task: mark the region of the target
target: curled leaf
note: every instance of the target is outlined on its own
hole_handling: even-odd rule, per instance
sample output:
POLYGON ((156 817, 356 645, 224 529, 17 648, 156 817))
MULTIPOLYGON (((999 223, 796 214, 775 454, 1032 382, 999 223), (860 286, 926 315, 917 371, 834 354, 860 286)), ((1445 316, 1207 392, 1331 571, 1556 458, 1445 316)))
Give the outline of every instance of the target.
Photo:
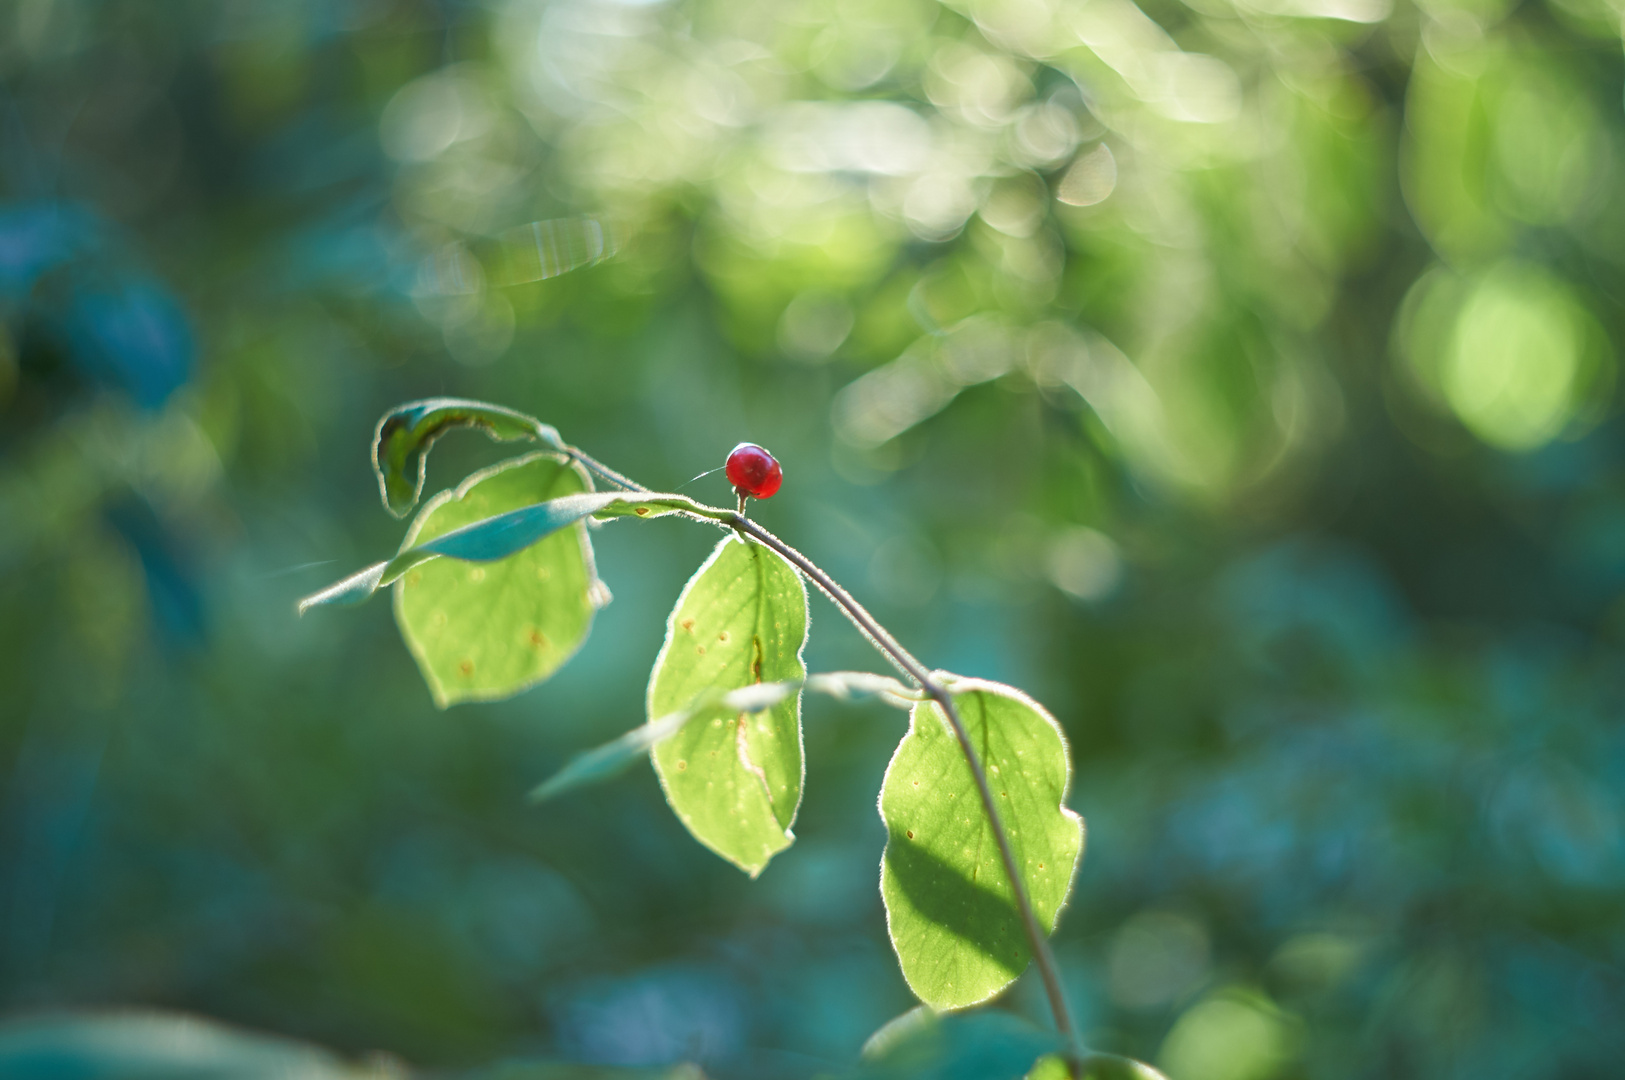
POLYGON ((555 448, 563 448, 557 430, 523 413, 483 402, 450 398, 436 398, 402 404, 384 415, 378 423, 373 442, 373 463, 385 507, 396 517, 403 517, 416 504, 425 482, 427 453, 435 440, 454 428, 481 428, 494 440, 538 439, 555 448))

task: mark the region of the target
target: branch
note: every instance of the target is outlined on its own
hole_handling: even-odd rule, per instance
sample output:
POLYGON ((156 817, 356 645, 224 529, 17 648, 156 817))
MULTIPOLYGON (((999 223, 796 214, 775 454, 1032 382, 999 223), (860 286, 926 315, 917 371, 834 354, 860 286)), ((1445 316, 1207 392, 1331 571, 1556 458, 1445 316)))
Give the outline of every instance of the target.
MULTIPOLYGON (((942 708, 967 760, 992 829, 1036 966, 1040 972, 1057 1030, 1069 1042, 1069 1068, 1076 1075, 1085 1050, 1072 1021, 1059 976, 1058 967, 1047 936, 1034 911, 980 759, 975 752, 951 694, 916 657, 903 647, 851 594, 803 554, 739 512, 710 524, 747 534, 791 563, 819 588, 894 667, 917 684, 942 708)), ((630 491, 648 490, 575 448, 566 446, 563 451, 596 474, 630 491)))

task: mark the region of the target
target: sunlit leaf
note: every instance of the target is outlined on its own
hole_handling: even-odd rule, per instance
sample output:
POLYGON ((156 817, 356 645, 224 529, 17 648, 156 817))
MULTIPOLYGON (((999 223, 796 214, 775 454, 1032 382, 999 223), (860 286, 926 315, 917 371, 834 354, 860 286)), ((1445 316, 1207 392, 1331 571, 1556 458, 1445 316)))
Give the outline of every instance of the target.
POLYGON ((503 442, 519 439, 539 440, 555 448, 562 445, 555 429, 517 411, 481 402, 449 398, 437 398, 408 403, 391 410, 380 419, 373 441, 373 461, 384 505, 394 516, 403 517, 416 504, 425 482, 427 454, 436 438, 455 428, 481 428, 492 438, 503 442))
MULTIPOLYGON (((969 767, 939 705, 922 702, 911 713, 911 725, 887 769, 879 807, 888 832, 880 882, 891 936, 906 981, 919 998, 935 1008, 958 1008, 984 1001, 1011 983, 1028 965, 1031 955, 1004 866, 969 767)), ((957 679, 951 688, 968 735, 983 765, 1036 914, 1046 931, 1052 930, 1067 897, 1083 844, 1082 819, 1064 806, 1072 769, 1060 727, 1042 708, 1013 688, 981 680, 957 679)))
MULTIPOLYGON (((761 682, 802 681, 806 671, 801 658, 808 627, 806 594, 798 573, 779 556, 758 544, 727 536, 687 584, 668 620, 667 638, 653 669, 648 696, 648 716, 653 720, 681 710, 707 692, 745 687, 761 682)), ((669 803, 688 829, 702 843, 755 877, 793 838, 790 830, 800 801, 803 771, 799 692, 754 717, 741 713, 686 726, 654 747, 653 760, 669 803)))
POLYGON ((406 544, 466 538, 461 558, 470 558, 470 548, 496 560, 471 564, 448 558, 411 567, 395 584, 396 621, 439 705, 507 697, 547 677, 573 654, 589 632, 594 611, 604 600, 595 572, 585 525, 578 520, 590 511, 554 513, 541 540, 522 529, 497 530, 497 540, 473 539, 461 527, 476 521, 489 531, 491 516, 515 508, 539 515, 591 487, 583 472, 551 455, 537 454, 503 463, 473 475, 456 489, 434 497, 414 521, 406 544), (503 544, 512 542, 516 553, 503 557, 503 544), (575 525, 560 525, 575 512, 575 525))

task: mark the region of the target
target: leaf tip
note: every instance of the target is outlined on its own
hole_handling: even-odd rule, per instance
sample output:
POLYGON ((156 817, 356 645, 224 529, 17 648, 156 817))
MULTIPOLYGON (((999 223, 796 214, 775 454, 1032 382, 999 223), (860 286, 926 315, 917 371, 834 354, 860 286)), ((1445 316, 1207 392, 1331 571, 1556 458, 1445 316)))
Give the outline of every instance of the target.
POLYGON ((298 601, 297 610, 302 616, 309 608, 331 604, 356 604, 364 601, 374 594, 379 586, 379 580, 387 564, 377 563, 298 601))

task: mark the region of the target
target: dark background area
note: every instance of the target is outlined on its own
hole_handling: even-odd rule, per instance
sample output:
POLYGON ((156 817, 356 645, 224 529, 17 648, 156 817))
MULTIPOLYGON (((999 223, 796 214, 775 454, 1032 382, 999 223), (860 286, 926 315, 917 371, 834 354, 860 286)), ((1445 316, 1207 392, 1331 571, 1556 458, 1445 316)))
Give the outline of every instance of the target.
MULTIPOLYGON (((540 808, 523 795, 573 754, 637 724, 666 612, 715 537, 686 521, 610 524, 596 534, 599 568, 615 595, 581 654, 550 682, 505 703, 435 710, 386 603, 295 617, 296 599, 394 550, 405 528, 380 509, 366 446, 381 411, 437 393, 484 398, 538 415, 578 446, 656 489, 679 485, 749 438, 785 463, 784 490, 752 513, 847 584, 928 664, 1016 684, 1044 702, 1068 731, 1089 845, 1055 944, 1088 1042, 1160 1064, 1172 1079, 1610 1077, 1625 1053, 1625 763, 1619 650, 1625 642, 1625 435, 1617 406, 1625 259, 1620 23, 1607 4, 1353 0, 720 2, 170 3, 14 0, 0 4, 0 1009, 10 1016, 127 1005, 179 1010, 442 1070, 525 1056, 632 1065, 694 1060, 719 1077, 802 1076, 852 1060, 869 1032, 913 1004, 891 955, 875 880, 884 834, 873 803, 902 715, 807 701, 807 787, 794 845, 754 883, 688 837, 644 769, 540 808)), ((834 609, 814 598, 811 669, 882 668, 834 609)), ((450 435, 434 453, 428 492, 505 455, 477 435, 450 435)), ((1030 974, 998 1006, 1045 1018, 1030 974)), ((719 473, 684 490, 714 504, 731 497, 719 473)))

